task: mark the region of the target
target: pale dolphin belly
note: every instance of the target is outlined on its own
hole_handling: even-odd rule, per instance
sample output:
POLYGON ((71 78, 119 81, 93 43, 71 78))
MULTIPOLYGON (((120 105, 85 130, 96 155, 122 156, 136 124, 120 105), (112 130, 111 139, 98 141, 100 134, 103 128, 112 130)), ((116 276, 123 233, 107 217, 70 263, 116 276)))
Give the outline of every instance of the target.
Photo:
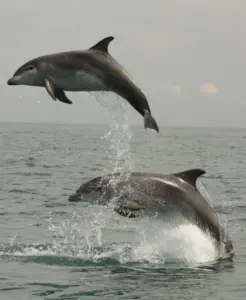
POLYGON ((93 75, 83 71, 77 71, 69 74, 64 75, 64 76, 60 74, 59 75, 53 74, 51 77, 53 80, 56 86, 61 89, 67 91, 88 91, 86 92, 95 91, 107 91, 107 88, 101 79, 93 75))

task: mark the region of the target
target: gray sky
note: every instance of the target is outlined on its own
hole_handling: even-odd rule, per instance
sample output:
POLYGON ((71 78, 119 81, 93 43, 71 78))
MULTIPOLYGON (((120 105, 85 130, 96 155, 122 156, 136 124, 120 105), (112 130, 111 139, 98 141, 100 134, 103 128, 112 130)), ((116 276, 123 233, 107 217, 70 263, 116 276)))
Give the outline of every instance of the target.
MULTIPOLYGON (((0 121, 46 122, 67 123, 108 123, 106 108, 102 106, 92 95, 83 92, 67 94, 74 104, 68 105, 53 101, 44 88, 18 86, 14 87, 7 86, 6 82, 18 67, 28 60, 40 55, 56 52, 70 50, 86 49, 108 35, 115 35, 115 40, 110 44, 109 51, 128 71, 136 82, 144 91, 148 99, 153 115, 160 126, 205 126, 246 127, 246 35, 245 0, 133 0, 116 1, 112 0, 74 0, 70 1, 52 0, 48 1, 20 0, 1 0, 0 21, 1 52, 0 61, 0 86, 1 98, 0 121)), ((143 126, 143 119, 136 111, 128 107, 129 123, 143 126)), ((112 94, 105 99, 109 106, 116 96, 112 94)))

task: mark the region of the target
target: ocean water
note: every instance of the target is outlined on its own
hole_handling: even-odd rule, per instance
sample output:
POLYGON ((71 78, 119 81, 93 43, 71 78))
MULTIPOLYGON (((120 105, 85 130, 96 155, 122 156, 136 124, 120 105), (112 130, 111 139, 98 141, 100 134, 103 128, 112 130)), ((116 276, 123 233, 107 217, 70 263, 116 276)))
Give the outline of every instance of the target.
POLYGON ((110 116, 108 125, 71 125, 2 123, 0 127, 0 206, 0 223, 1 227, 0 244, 0 299, 172 299, 246 299, 246 171, 245 167, 246 145, 246 131, 237 129, 191 128, 170 128, 160 127, 160 134, 144 129, 142 124, 137 127, 130 127, 124 115, 116 118, 110 116), (191 168, 204 168, 207 174, 198 180, 198 187, 214 208, 232 238, 235 250, 235 258, 233 262, 217 260, 217 254, 211 239, 191 224, 174 227, 170 226, 163 221, 152 219, 127 219, 119 216, 109 208, 83 203, 70 203, 67 198, 85 181, 102 174, 115 171, 146 171, 161 172, 167 174, 191 168))

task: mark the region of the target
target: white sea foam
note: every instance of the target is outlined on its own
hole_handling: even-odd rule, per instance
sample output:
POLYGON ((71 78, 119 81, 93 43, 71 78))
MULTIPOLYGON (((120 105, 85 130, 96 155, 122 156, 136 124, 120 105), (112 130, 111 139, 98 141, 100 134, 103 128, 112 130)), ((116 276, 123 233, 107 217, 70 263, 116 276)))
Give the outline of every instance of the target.
POLYGON ((122 264, 131 263, 142 263, 164 265, 169 263, 184 264, 188 266, 194 266, 215 261, 218 257, 218 253, 211 238, 196 226, 189 223, 180 222, 172 223, 164 222, 160 220, 146 219, 133 220, 120 218, 115 212, 115 214, 109 209, 91 206, 86 209, 83 215, 78 215, 74 214, 73 218, 65 220, 61 223, 51 215, 49 221, 50 243, 45 245, 34 244, 30 245, 23 245, 16 248, 17 241, 12 241, 12 246, 8 249, 3 250, 1 254, 19 256, 40 256, 67 257, 95 262, 105 259, 113 259, 122 264))

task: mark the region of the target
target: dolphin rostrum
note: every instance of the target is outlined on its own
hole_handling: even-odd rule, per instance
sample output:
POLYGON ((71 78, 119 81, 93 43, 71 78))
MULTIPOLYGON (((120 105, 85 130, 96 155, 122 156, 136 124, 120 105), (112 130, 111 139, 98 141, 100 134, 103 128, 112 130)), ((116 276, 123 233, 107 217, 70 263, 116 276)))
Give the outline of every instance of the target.
POLYGON ((82 201, 88 201, 88 195, 92 196, 90 201, 100 205, 105 205, 114 202, 114 210, 119 214, 125 217, 139 217, 139 213, 150 215, 157 214, 164 216, 172 215, 173 211, 180 212, 184 218, 195 224, 204 231, 209 233, 215 240, 219 251, 223 245, 227 255, 232 258, 234 254, 232 241, 220 223, 212 208, 199 191, 196 186, 197 178, 206 173, 201 169, 191 169, 182 172, 166 175, 162 174, 134 172, 129 174, 119 173, 108 174, 104 176, 97 177, 81 185, 75 193, 69 197, 69 201, 73 202, 82 201), (86 199, 82 195, 87 195, 86 199))
POLYGON ((72 103, 67 97, 64 91, 85 91, 89 92, 102 91, 112 91, 128 101, 132 106, 136 110, 144 117, 144 127, 153 129, 159 132, 158 126, 154 118, 152 117, 150 108, 146 97, 142 91, 127 74, 123 67, 108 53, 108 45, 115 38, 110 36, 103 39, 93 46, 88 49, 80 51, 74 51, 64 52, 41 56, 33 59, 27 62, 20 67, 8 81, 8 85, 23 85, 45 87, 50 96, 55 100, 57 99, 64 103, 70 104, 72 103))

